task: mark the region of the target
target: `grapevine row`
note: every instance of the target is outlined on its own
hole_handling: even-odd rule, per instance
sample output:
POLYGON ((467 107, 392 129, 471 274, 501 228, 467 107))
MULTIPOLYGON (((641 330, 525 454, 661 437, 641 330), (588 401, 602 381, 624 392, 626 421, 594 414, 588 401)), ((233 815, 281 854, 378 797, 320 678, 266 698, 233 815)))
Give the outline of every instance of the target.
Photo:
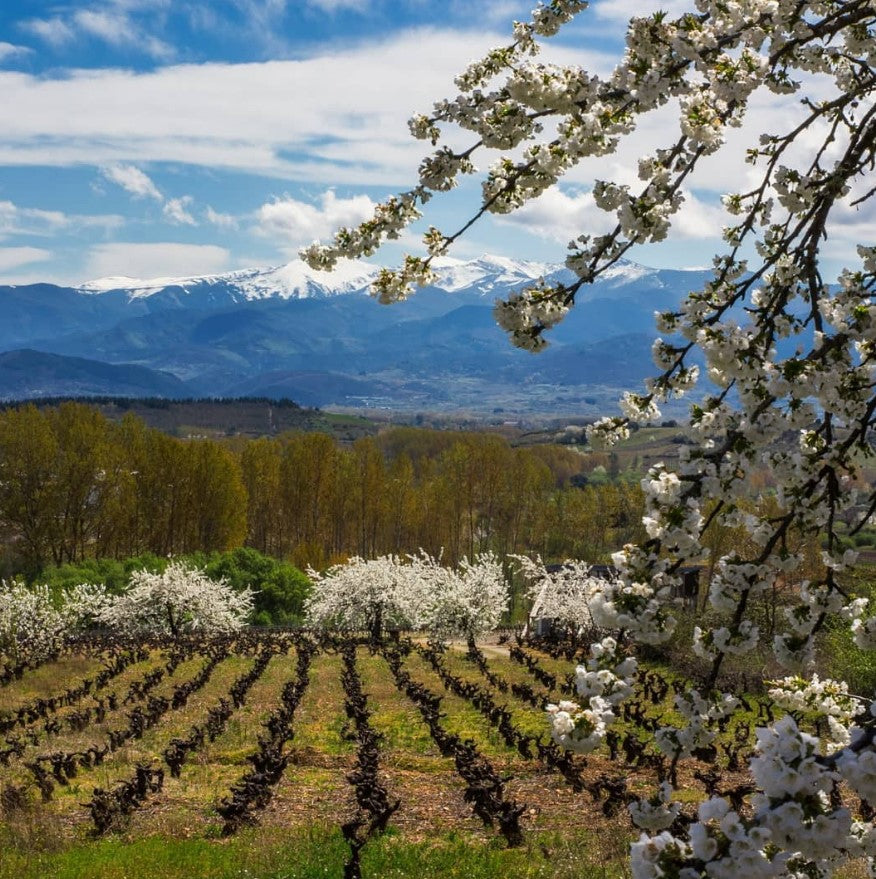
POLYGON ((224 820, 223 835, 231 835, 242 825, 256 823, 255 811, 264 809, 272 799, 273 789, 280 779, 290 759, 290 754, 284 750, 286 744, 294 735, 292 724, 296 710, 308 686, 310 665, 317 648, 312 642, 301 639, 297 645, 297 661, 296 678, 285 685, 281 695, 281 704, 264 723, 268 735, 259 737, 259 750, 247 758, 253 767, 231 787, 230 796, 225 796, 215 809, 224 820))
POLYGON ((453 758, 458 772, 466 783, 465 800, 471 803, 474 811, 489 828, 496 825, 510 847, 522 844, 523 836, 519 820, 526 807, 506 798, 503 782, 487 758, 479 753, 473 741, 460 739, 457 735, 447 732, 441 724, 439 708, 441 699, 422 685, 414 682, 408 672, 402 668, 402 656, 398 648, 385 646, 383 652, 397 685, 418 708, 442 756, 453 758))
POLYGON ((360 859, 362 849, 371 837, 384 831, 393 813, 400 807, 401 801, 397 799, 391 803, 389 793, 378 777, 381 736, 372 727, 369 720, 371 714, 356 665, 356 646, 354 641, 348 639, 341 649, 343 661, 342 681, 345 693, 345 712, 355 726, 357 742, 356 766, 347 776, 347 780, 354 786, 357 808, 356 816, 342 825, 342 832, 350 848, 350 856, 344 867, 344 879, 362 879, 360 859))

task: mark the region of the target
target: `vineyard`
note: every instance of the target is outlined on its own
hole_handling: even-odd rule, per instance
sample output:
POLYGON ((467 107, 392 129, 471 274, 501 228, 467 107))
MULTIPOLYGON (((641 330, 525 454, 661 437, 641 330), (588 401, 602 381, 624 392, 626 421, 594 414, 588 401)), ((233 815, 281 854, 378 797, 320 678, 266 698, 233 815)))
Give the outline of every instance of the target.
POLYGON ((625 702, 603 748, 585 757, 561 748, 546 736, 545 706, 575 695, 574 662, 583 655, 576 644, 540 643, 508 632, 490 644, 447 647, 401 637, 379 641, 305 634, 245 632, 221 638, 135 644, 93 639, 33 667, 6 668, 2 678, 0 876, 137 876, 137 856, 159 869, 150 846, 161 845, 169 859, 161 875, 188 876, 195 856, 199 876, 253 875, 286 877, 407 875, 540 876, 620 875, 629 840, 635 837, 627 806, 655 792, 657 778, 671 780, 685 804, 675 820, 690 824, 698 802, 717 792, 738 800, 750 790, 741 771, 752 748, 754 727, 776 716, 768 699, 753 699, 695 759, 674 764, 645 745, 645 734, 674 716, 673 699, 687 684, 654 668, 640 670, 634 695, 625 702))

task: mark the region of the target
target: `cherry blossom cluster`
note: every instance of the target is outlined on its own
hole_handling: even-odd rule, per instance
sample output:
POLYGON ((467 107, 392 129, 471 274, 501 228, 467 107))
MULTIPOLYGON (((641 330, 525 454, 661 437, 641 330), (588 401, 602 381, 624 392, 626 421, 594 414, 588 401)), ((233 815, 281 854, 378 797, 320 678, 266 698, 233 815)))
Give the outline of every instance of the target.
POLYGON ((502 564, 494 553, 482 553, 473 562, 463 557, 456 569, 448 568, 422 551, 418 556, 411 557, 411 572, 419 588, 423 593, 422 605, 424 609, 419 622, 437 638, 463 637, 474 638, 497 628, 509 605, 510 596, 502 564))
POLYGON ((583 708, 573 701, 562 700, 557 704, 550 704, 546 707, 552 739, 564 748, 580 753, 589 753, 596 749, 603 741, 608 728, 616 718, 609 703, 596 696, 591 698, 589 708, 583 708))
POLYGON ((613 637, 608 637, 592 644, 590 648, 590 656, 585 664, 577 666, 575 676, 577 693, 587 700, 598 695, 612 706, 616 706, 632 695, 638 667, 637 661, 632 657, 619 656, 618 643, 613 637))
POLYGON ((855 643, 861 650, 876 650, 876 616, 865 617, 864 614, 870 603, 866 598, 854 599, 841 613, 847 618, 851 620, 851 628, 855 643))
POLYGON ((686 561, 698 561, 703 553, 696 536, 701 531, 703 519, 698 499, 690 493, 685 491, 686 485, 677 474, 669 471, 661 463, 651 468, 648 478, 641 481, 645 499, 645 511, 643 522, 649 537, 662 542, 667 549, 686 561))
POLYGON ((829 679, 820 679, 817 674, 813 674, 810 680, 794 675, 770 682, 769 696, 777 706, 786 710, 811 713, 827 720, 829 737, 831 741, 843 746, 850 744, 849 724, 861 710, 860 702, 851 695, 846 682, 829 679))
MULTIPOLYGON (((855 726, 850 729, 849 744, 838 756, 836 763, 837 769, 845 782, 865 800, 871 803, 876 801, 876 754, 873 749, 872 732, 872 720, 876 715, 876 702, 872 702, 869 709, 869 724, 866 728, 855 726)), ((870 834, 871 847, 868 853, 872 858, 876 853, 873 847, 874 839, 870 834)))
POLYGON ((658 644, 670 639, 677 622, 668 609, 669 585, 663 586, 657 581, 650 581, 635 577, 635 572, 624 566, 625 553, 618 553, 613 556, 613 560, 620 570, 620 574, 601 583, 601 588, 593 595, 590 605, 592 617, 596 627, 613 630, 622 630, 633 640, 648 644, 658 644))
MULTIPOLYGON (((632 866, 635 879, 653 879, 664 875, 737 877, 744 874, 767 877, 828 875, 847 857, 872 859, 876 852, 876 835, 872 823, 854 820, 849 809, 835 802, 836 786, 842 779, 852 785, 860 795, 876 793, 871 765, 869 773, 853 755, 853 747, 845 748, 834 761, 821 756, 818 739, 799 730, 794 720, 786 715, 771 728, 757 730, 757 754, 751 761, 752 776, 760 791, 752 799, 753 814, 742 817, 724 798, 712 797, 698 808, 698 821, 692 824, 684 838, 664 829, 653 838, 643 834, 632 847, 632 866), (844 765, 855 770, 843 771, 844 765)), ((633 816, 643 815, 643 828, 653 830, 669 826, 668 817, 659 807, 662 802, 668 812, 672 792, 663 789, 650 807, 637 806, 633 816)))
POLYGON ((705 631, 698 626, 694 627, 693 650, 695 654, 705 659, 714 660, 721 654, 740 655, 747 653, 754 649, 759 643, 759 628, 748 620, 742 620, 733 632, 727 625, 705 631))
POLYGON ((741 876, 763 879, 782 874, 774 868, 765 850, 769 837, 768 832, 748 822, 732 809, 724 799, 713 797, 698 808, 698 821, 691 826, 687 839, 676 836, 666 829, 652 837, 643 834, 631 847, 631 865, 634 879, 659 879, 671 875, 692 879, 705 875, 717 879, 730 879, 741 876))
POLYGON ((400 629, 415 628, 423 612, 423 595, 411 573, 411 568, 396 555, 387 555, 375 559, 351 558, 345 563, 333 566, 321 573, 309 568, 308 575, 312 583, 312 591, 305 604, 307 622, 314 626, 341 630, 366 631, 396 628, 400 629))
POLYGON ((649 831, 661 831, 670 828, 677 818, 681 810, 681 803, 672 800, 673 789, 668 781, 663 781, 654 796, 646 799, 641 799, 629 804, 628 809, 633 823, 636 827, 649 831))
POLYGON ((163 572, 155 573, 145 570, 133 572, 129 585, 121 595, 109 597, 96 615, 99 622, 116 630, 130 635, 155 635, 175 637, 190 633, 218 634, 236 631, 244 626, 252 613, 254 593, 250 589, 234 590, 224 579, 214 580, 202 571, 183 562, 171 561, 163 572))
MULTIPOLYGON (((613 709, 615 704, 599 695, 590 695, 587 701, 588 707, 582 707, 579 703, 569 700, 561 700, 558 704, 550 703, 546 708, 552 738, 558 744, 568 749, 581 753, 589 753, 597 748, 603 741, 607 731, 616 718, 613 709)), ((579 682, 579 691, 592 689, 600 693, 607 684, 610 688, 609 681, 601 681, 595 677, 582 685, 579 682)), ((616 691, 615 695, 619 697, 621 691, 616 691)))
POLYGON ((690 757, 699 749, 708 747, 714 741, 718 722, 731 716, 740 704, 738 698, 728 693, 715 694, 711 698, 702 696, 697 690, 689 690, 684 693, 676 695, 674 702, 675 707, 685 720, 685 724, 677 727, 667 726, 658 728, 654 735, 655 744, 658 750, 676 762, 681 758, 690 757))
POLYGON ((769 832, 769 839, 784 850, 796 853, 810 860, 828 860, 842 847, 849 834, 852 818, 848 808, 836 808, 831 804, 829 794, 839 777, 835 770, 818 760, 820 748, 818 739, 799 730, 794 720, 787 715, 769 729, 760 729, 757 733, 758 754, 751 762, 752 774, 761 792, 752 801, 758 823, 769 832))
POLYGON ((607 637, 590 646, 590 656, 585 664, 577 666, 575 678, 577 692, 585 700, 588 707, 584 707, 573 701, 564 700, 557 704, 549 704, 546 709, 553 740, 562 746, 581 753, 589 753, 599 746, 616 718, 613 710, 632 694, 637 671, 637 663, 634 658, 619 656, 618 643, 613 637, 607 637))

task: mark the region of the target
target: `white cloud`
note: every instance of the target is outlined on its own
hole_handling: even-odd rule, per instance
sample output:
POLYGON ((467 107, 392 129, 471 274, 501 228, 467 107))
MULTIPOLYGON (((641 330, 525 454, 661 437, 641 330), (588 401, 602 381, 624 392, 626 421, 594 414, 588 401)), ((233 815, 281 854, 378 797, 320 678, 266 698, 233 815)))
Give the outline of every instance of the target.
POLYGON ((172 223, 196 226, 197 224, 196 220, 187 209, 193 200, 190 196, 184 196, 179 198, 169 199, 165 202, 163 209, 164 214, 172 223))
POLYGON ((506 38, 511 29, 511 22, 518 20, 530 20, 533 3, 519 0, 481 0, 475 5, 469 0, 451 0, 445 4, 451 14, 460 17, 464 20, 471 20, 473 13, 477 14, 482 21, 504 29, 506 38))
POLYGON ((23 208, 10 201, 0 201, 0 237, 6 237, 10 235, 33 234, 48 234, 66 226, 68 222, 67 218, 62 212, 23 208))
POLYGON ((734 217, 728 215, 721 205, 705 201, 698 197, 695 193, 684 190, 685 199, 679 211, 673 219, 673 227, 670 234, 673 238, 696 239, 706 240, 720 237, 723 227, 736 221, 734 217))
POLYGON ((62 230, 100 227, 107 231, 121 226, 125 220, 119 215, 84 215, 66 214, 60 211, 49 211, 41 209, 21 207, 10 201, 0 201, 0 240, 13 236, 29 235, 34 236, 46 236, 53 235, 62 230))
POLYGON ((363 195, 345 199, 337 197, 333 190, 327 190, 320 196, 318 205, 286 197, 262 205, 256 213, 259 233, 274 240, 289 253, 317 239, 326 238, 332 235, 339 227, 356 225, 371 215, 375 206, 371 199, 363 195))
POLYGON ((540 237, 558 242, 564 245, 579 234, 586 232, 591 234, 606 232, 614 224, 611 217, 596 206, 589 191, 570 195, 558 187, 547 191, 537 199, 528 203, 513 213, 496 218, 496 222, 500 225, 506 224, 525 227, 528 231, 540 237))
POLYGON ((308 6, 315 8, 328 13, 334 13, 340 10, 346 10, 360 12, 364 12, 370 5, 370 0, 306 0, 308 6))
POLYGON ((151 57, 161 60, 173 58, 176 53, 172 46, 159 38, 145 32, 126 14, 116 9, 106 10, 80 10, 74 13, 72 21, 78 30, 118 47, 137 47, 151 57))
POLYGON ((87 255, 86 268, 89 279, 111 276, 125 276, 145 279, 161 277, 180 277, 220 272, 228 269, 230 265, 230 253, 224 248, 212 245, 194 245, 170 242, 155 243, 116 242, 98 245, 92 248, 87 255))
MULTIPOLYGON (((564 245, 581 234, 603 234, 614 228, 616 221, 614 214, 603 211, 597 207, 590 192, 571 192, 558 187, 547 191, 541 196, 513 213, 496 218, 498 223, 522 226, 528 231, 543 238, 555 241, 564 245)), ((670 235, 675 240, 683 239, 704 240, 719 237, 721 229, 728 219, 722 208, 704 202, 691 192, 686 192, 683 206, 673 219, 673 225, 670 235)))
POLYGON ((32 19, 21 23, 21 27, 48 43, 55 46, 59 46, 72 40, 75 35, 74 29, 69 26, 64 20, 58 17, 48 19, 32 19))
POLYGON ((73 15, 73 21, 79 29, 112 44, 122 44, 130 42, 135 38, 135 33, 127 16, 102 10, 85 9, 76 11, 73 15))
POLYGON ((118 185, 136 198, 147 198, 155 200, 161 204, 163 214, 169 222, 179 225, 197 225, 197 221, 188 209, 193 202, 192 197, 187 195, 176 198, 166 198, 148 175, 136 166, 119 164, 102 168, 101 172, 106 179, 118 185))
POLYGON ((149 176, 135 166, 118 164, 105 167, 100 170, 106 179, 118 185, 126 191, 138 198, 148 197, 160 202, 164 202, 164 197, 149 176))
POLYGON ((677 17, 686 12, 690 12, 692 7, 690 0, 662 0, 658 3, 650 4, 643 4, 641 0, 597 0, 592 7, 592 12, 597 18, 624 25, 634 16, 650 15, 658 9, 667 13, 670 18, 677 17))
POLYGON ((855 185, 845 199, 837 204, 828 221, 826 230, 827 242, 831 255, 846 266, 852 268, 860 268, 860 258, 857 253, 858 245, 872 246, 876 238, 876 204, 872 198, 858 206, 851 206, 851 202, 865 194, 870 189, 870 183, 866 177, 855 185))
POLYGON ((215 211, 212 207, 208 205, 205 210, 203 215, 205 220, 212 225, 222 229, 232 230, 238 228, 239 224, 237 218, 230 214, 215 211))
POLYGON ((47 19, 31 19, 22 23, 22 27, 51 45, 59 46, 84 37, 97 39, 115 47, 134 48, 156 59, 165 60, 172 58, 175 54, 173 47, 148 31, 130 16, 129 9, 134 9, 143 4, 121 2, 114 0, 108 4, 96 5, 83 9, 77 9, 67 16, 57 15, 47 19))
POLYGON ((41 248, 24 246, 22 247, 0 247, 0 272, 4 272, 24 266, 39 262, 44 262, 52 258, 53 254, 49 251, 41 248))
POLYGON ((0 41, 0 62, 4 61, 25 55, 30 54, 33 50, 28 47, 13 44, 6 42, 0 41))
MULTIPOLYGON (((167 162, 249 171, 281 178, 336 185, 410 185, 425 146, 409 137, 406 121, 413 113, 428 111, 436 99, 453 91, 452 79, 472 58, 507 40, 507 34, 430 29, 403 32, 385 41, 329 52, 301 60, 243 64, 171 65, 147 72, 112 70, 75 70, 53 79, 9 71, 0 73, 0 164, 63 166, 81 164, 109 166, 167 162)), ((562 56, 586 65, 597 62, 597 53, 579 52, 562 56)))

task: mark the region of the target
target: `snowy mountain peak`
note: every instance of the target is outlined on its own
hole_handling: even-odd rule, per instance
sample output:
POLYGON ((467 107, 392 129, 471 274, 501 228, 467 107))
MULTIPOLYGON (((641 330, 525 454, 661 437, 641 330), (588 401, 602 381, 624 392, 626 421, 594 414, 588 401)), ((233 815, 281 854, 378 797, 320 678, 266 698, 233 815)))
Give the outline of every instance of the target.
POLYGON ((523 285, 560 270, 562 266, 530 261, 518 260, 496 255, 485 255, 472 260, 465 261, 450 257, 440 257, 432 261, 437 277, 434 286, 450 292, 454 292, 465 289, 476 288, 485 293, 498 286, 523 285))
POLYGON ((312 269, 303 261, 299 259, 271 269, 239 272, 234 279, 249 300, 275 297, 284 298, 307 298, 366 291, 379 270, 378 266, 359 260, 340 261, 332 272, 318 271, 312 269))
MULTIPOLYGON (((124 293, 129 301, 144 299, 162 292, 184 299, 196 294, 198 299, 205 297, 214 304, 224 298, 234 302, 276 299, 330 298, 334 296, 367 292, 380 267, 362 260, 341 260, 332 272, 315 271, 299 258, 283 265, 261 269, 247 269, 212 275, 139 279, 123 276, 104 277, 83 284, 77 288, 82 294, 100 294, 112 291, 124 293)), ((506 294, 543 278, 550 282, 558 279, 571 280, 571 273, 561 265, 517 259, 495 255, 485 255, 468 261, 447 256, 433 260, 436 279, 432 286, 450 293, 463 291, 486 297, 506 294)), ((599 284, 617 288, 652 276, 659 287, 659 271, 627 261, 620 261, 601 275, 599 284)))
POLYGON ((367 290, 379 268, 363 261, 343 261, 333 272, 315 271, 300 259, 282 265, 265 269, 249 269, 211 275, 178 277, 163 277, 145 280, 119 276, 102 278, 83 283, 78 289, 84 293, 102 293, 112 291, 125 291, 131 300, 148 297, 168 288, 177 288, 189 293, 195 288, 214 285, 223 285, 234 290, 236 299, 251 300, 271 298, 302 298, 321 297, 367 290))
POLYGON ((641 265, 637 263, 625 260, 620 260, 604 271, 600 277, 602 281, 614 282, 615 285, 636 281, 642 278, 659 274, 658 270, 641 265))
POLYGON ((80 292, 87 293, 99 293, 122 289, 134 289, 151 283, 149 282, 125 276, 109 276, 92 280, 84 283, 77 288, 80 292))

